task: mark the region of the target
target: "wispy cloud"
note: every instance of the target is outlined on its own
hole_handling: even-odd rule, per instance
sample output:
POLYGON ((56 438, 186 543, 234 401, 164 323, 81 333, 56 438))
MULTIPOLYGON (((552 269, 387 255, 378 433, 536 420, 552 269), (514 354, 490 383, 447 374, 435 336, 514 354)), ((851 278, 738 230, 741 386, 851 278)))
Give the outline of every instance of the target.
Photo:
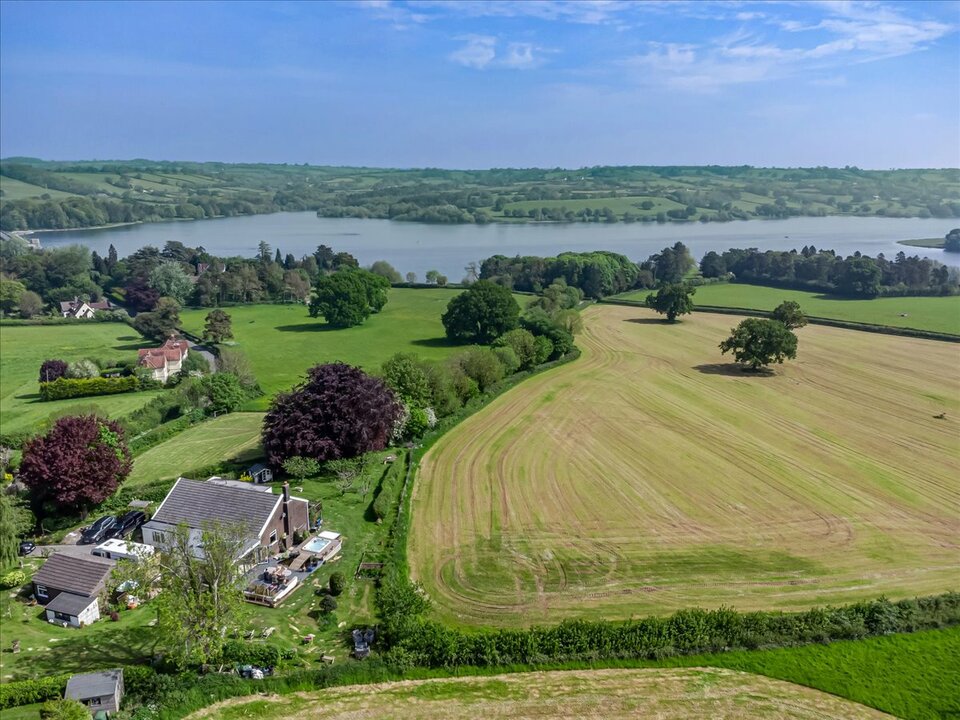
POLYGON ((484 69, 497 57, 495 48, 497 41, 495 37, 474 35, 464 37, 465 43, 461 48, 450 54, 449 59, 454 62, 465 66, 477 69, 484 69))
POLYGON ((508 42, 503 50, 499 50, 499 39, 493 36, 481 35, 467 35, 460 38, 465 44, 448 56, 451 61, 464 66, 481 70, 489 68, 503 68, 521 70, 536 68, 543 64, 546 51, 533 43, 525 42, 508 42))
MULTIPOLYGON (((806 4, 821 10, 825 16, 812 22, 780 17, 773 22, 782 30, 797 35, 798 42, 789 45, 770 41, 764 37, 762 25, 695 44, 677 44, 649 42, 647 51, 628 58, 624 64, 638 69, 638 80, 698 92, 714 92, 731 85, 777 80, 805 74, 820 73, 827 76, 810 82, 821 85, 837 85, 846 81, 837 78, 835 71, 849 64, 870 62, 922 51, 938 40, 957 31, 956 27, 945 22, 909 16, 887 5, 874 2, 853 3, 828 1, 806 4)), ((737 17, 753 19, 755 13, 741 12, 737 17)))

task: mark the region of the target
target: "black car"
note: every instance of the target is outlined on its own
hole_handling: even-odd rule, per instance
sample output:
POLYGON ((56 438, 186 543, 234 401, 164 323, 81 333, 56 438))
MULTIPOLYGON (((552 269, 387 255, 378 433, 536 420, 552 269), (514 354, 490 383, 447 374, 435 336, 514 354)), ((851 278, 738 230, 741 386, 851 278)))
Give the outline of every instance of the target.
POLYGON ((145 512, 133 510, 126 513, 118 519, 117 524, 107 533, 106 537, 111 538, 126 538, 131 535, 134 531, 146 522, 147 518, 145 512))
POLYGON ((22 541, 19 545, 19 556, 26 556, 33 552, 36 547, 35 543, 31 541, 22 541))
POLYGON ((79 544, 90 544, 102 542, 117 524, 117 517, 110 515, 100 518, 82 532, 79 544))

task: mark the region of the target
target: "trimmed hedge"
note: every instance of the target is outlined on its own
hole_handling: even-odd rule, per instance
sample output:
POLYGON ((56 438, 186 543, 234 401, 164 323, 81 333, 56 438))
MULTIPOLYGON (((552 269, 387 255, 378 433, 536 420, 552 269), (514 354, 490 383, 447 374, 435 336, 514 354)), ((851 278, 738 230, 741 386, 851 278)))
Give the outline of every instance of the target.
POLYGON ((43 702, 50 700, 62 698, 70 674, 63 674, 0 684, 0 709, 7 709, 13 707, 43 702))
POLYGON ((132 376, 115 378, 59 378, 51 382, 40 383, 40 392, 41 400, 48 401, 67 399, 80 397, 116 394, 135 391, 141 388, 139 378, 132 376))
POLYGON ((275 646, 260 643, 256 644, 239 640, 230 640, 224 645, 221 656, 221 660, 226 663, 247 664, 263 667, 280 667, 286 662, 295 658, 298 654, 296 648, 279 648, 275 646))
POLYGON ((893 603, 885 598, 838 607, 818 608, 798 613, 762 612, 740 613, 728 608, 716 610, 686 609, 667 617, 650 617, 630 622, 586 621, 566 621, 553 627, 532 627, 528 630, 462 631, 428 620, 412 621, 408 618, 385 618, 402 626, 399 633, 386 633, 386 637, 399 637, 387 653, 387 658, 410 665, 438 668, 624 659, 661 659, 669 656, 792 646, 938 628, 960 624, 960 593, 949 593, 893 603))

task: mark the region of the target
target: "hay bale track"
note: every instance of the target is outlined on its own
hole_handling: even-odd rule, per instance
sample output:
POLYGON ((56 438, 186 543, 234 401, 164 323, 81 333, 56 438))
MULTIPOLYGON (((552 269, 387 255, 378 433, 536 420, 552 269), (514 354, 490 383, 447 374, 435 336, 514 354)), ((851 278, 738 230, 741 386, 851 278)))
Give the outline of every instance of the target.
POLYGON ((240 718, 332 720, 390 718, 429 720, 473 720, 477 718, 535 718, 542 720, 565 718, 601 718, 605 720, 643 717, 670 720, 697 718, 824 720, 843 717, 852 720, 869 720, 893 717, 876 710, 809 688, 738 671, 710 668, 666 670, 658 669, 539 672, 468 678, 408 681, 349 687, 289 695, 229 700, 193 714, 189 720, 236 720, 240 718))
POLYGON ((444 620, 462 625, 522 626, 574 617, 621 619, 693 606, 750 609, 794 609, 879 596, 902 597, 956 589, 960 563, 960 348, 953 344, 812 326, 800 330, 799 358, 765 377, 742 374, 716 348, 739 317, 699 314, 669 326, 644 309, 596 305, 585 312, 581 359, 524 382, 445 435, 424 457, 414 490, 409 555, 414 578, 421 580, 444 620))

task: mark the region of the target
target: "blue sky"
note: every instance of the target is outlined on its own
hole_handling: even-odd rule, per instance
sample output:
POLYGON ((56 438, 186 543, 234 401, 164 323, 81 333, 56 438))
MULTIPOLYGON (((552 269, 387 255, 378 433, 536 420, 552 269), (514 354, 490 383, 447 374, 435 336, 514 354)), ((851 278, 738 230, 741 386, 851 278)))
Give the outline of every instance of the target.
POLYGON ((697 2, 415 1, 223 3, 19 2, 0 2, 0 156, 27 155, 53 159, 170 159, 413 167, 572 167, 614 164, 747 164, 768 166, 959 167, 960 159, 960 2, 697 2))

